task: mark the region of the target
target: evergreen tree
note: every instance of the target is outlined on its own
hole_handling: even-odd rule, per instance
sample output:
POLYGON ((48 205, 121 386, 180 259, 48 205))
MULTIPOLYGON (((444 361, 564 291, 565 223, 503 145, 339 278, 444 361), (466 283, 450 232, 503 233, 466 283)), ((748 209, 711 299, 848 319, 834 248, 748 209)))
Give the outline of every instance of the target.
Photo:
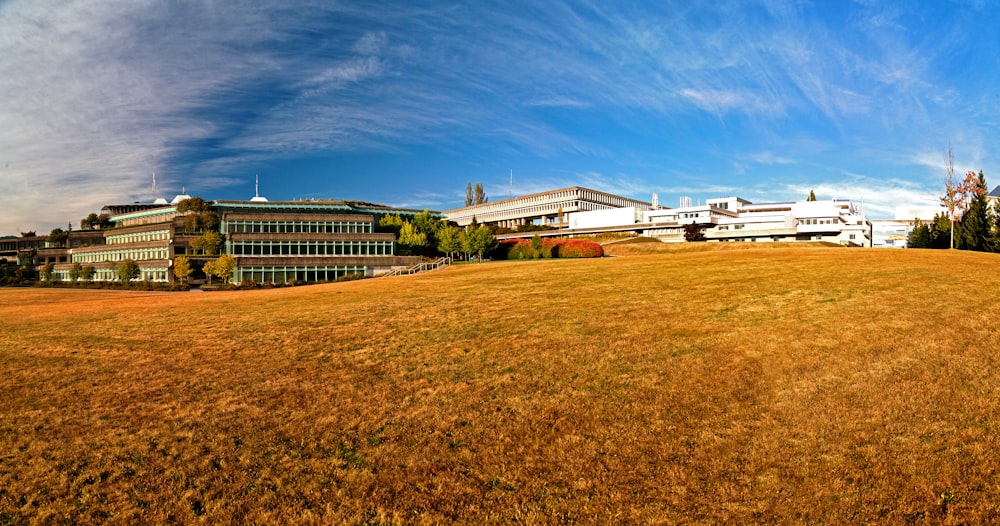
POLYGON ((465 207, 472 206, 474 203, 473 190, 471 181, 467 182, 465 201, 465 207))
POLYGON ((481 182, 477 182, 475 186, 474 193, 474 204, 478 205, 483 204, 488 202, 488 198, 485 193, 483 185, 481 182))
POLYGON ((689 224, 684 226, 684 237, 686 242, 702 242, 707 240, 701 228, 693 221, 689 224))
POLYGON ((930 227, 926 224, 921 222, 915 218, 914 227, 908 236, 907 245, 910 248, 931 248, 932 244, 930 227))
POLYGON ((809 197, 808 195, 807 201, 815 201, 817 200, 815 194, 813 190, 810 190, 809 197))
POLYGON ((971 199, 965 212, 961 219, 960 227, 957 233, 957 248, 967 250, 984 251, 988 249, 991 234, 990 229, 990 222, 987 198, 988 191, 984 174, 980 171, 977 178, 971 171, 968 178, 975 181, 975 185, 970 189, 971 199))
POLYGON ((939 249, 950 249, 953 241, 952 236, 952 224, 948 212, 943 212, 935 215, 934 219, 929 227, 930 229, 930 248, 939 249))

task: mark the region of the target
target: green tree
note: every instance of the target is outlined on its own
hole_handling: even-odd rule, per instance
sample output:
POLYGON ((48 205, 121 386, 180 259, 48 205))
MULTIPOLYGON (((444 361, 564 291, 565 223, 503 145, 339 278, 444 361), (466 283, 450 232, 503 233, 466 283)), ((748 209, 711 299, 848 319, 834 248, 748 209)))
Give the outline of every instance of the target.
POLYGON ((808 195, 807 201, 815 201, 817 200, 815 194, 813 190, 810 190, 809 197, 808 195))
POLYGON ((47 237, 46 241, 48 245, 57 246, 65 246, 69 233, 64 231, 60 228, 54 228, 47 237))
POLYGON ((204 271, 211 281, 211 276, 219 277, 223 282, 228 283, 232 280, 233 273, 236 266, 236 259, 227 254, 223 254, 216 259, 205 264, 203 268, 204 271))
POLYGON ((98 222, 98 215, 95 213, 91 213, 80 221, 81 229, 86 230, 90 230, 94 229, 94 225, 98 222))
POLYGON ((392 233, 398 238, 404 222, 399 214, 391 215, 388 214, 381 217, 378 223, 378 231, 392 233))
POLYGON ((69 278, 71 282, 75 282, 79 279, 81 275, 82 267, 81 263, 77 261, 72 264, 69 273, 69 278))
POLYGON ((430 246, 426 234, 419 232, 412 222, 407 221, 402 225, 397 242, 401 248, 401 252, 408 254, 414 254, 421 253, 426 248, 430 246))
POLYGON ((461 230, 453 226, 445 226, 438 231, 438 243, 437 247, 439 251, 446 254, 450 257, 454 257, 454 254, 462 250, 461 230))
POLYGON ((214 231, 206 231, 201 236, 191 239, 188 244, 192 254, 200 254, 213 256, 219 254, 222 246, 223 240, 220 234, 214 231))
POLYGON ((54 264, 50 262, 42 267, 40 271, 41 278, 45 281, 52 281, 54 273, 54 264))
POLYGON ((112 224, 109 214, 100 214, 92 213, 81 220, 80 225, 81 225, 81 229, 86 230, 102 229, 109 228, 112 224))
POLYGON ((481 182, 477 182, 474 189, 474 204, 478 205, 483 204, 488 202, 488 198, 484 190, 483 184, 481 182))
POLYGON ((991 234, 989 203, 987 199, 988 190, 984 174, 981 170, 978 175, 971 171, 966 174, 966 181, 970 181, 968 193, 971 197, 966 210, 962 217, 958 234, 957 245, 959 249, 978 251, 988 251, 990 244, 991 234))
POLYGON ((929 226, 931 243, 929 248, 940 249, 947 249, 951 247, 952 239, 952 228, 953 224, 947 212, 943 212, 936 215, 929 226))
POLYGON ((426 246, 433 247, 437 247, 437 238, 439 230, 443 227, 443 221, 432 216, 428 209, 414 216, 412 222, 415 229, 426 236, 427 241, 426 246))
POLYGON ((465 198, 465 207, 472 206, 474 203, 474 199, 473 188, 470 180, 467 184, 465 198))
POLYGON ((540 235, 536 233, 532 237, 531 241, 532 257, 535 258, 540 258, 542 250, 543 244, 540 235))
POLYGON ((194 197, 185 199, 178 202, 176 209, 178 213, 195 212, 201 212, 209 209, 209 205, 202 197, 194 197))
POLYGON ((140 268, 137 262, 129 258, 126 258, 119 263, 117 270, 118 275, 121 281, 127 284, 141 275, 140 268))
POLYGON ((219 218, 217 213, 213 209, 210 203, 199 197, 193 197, 180 201, 177 205, 177 212, 184 215, 184 231, 188 233, 194 232, 209 231, 217 230, 219 223, 219 218))
POLYGON ((186 282, 189 276, 192 274, 193 270, 191 266, 190 259, 186 256, 181 255, 174 258, 173 269, 174 276, 181 282, 186 282))
POLYGON ((92 265, 87 265, 82 268, 80 276, 83 280, 88 282, 92 280, 95 274, 95 269, 92 265))
POLYGON ((202 270, 208 280, 208 283, 211 284, 213 276, 215 276, 216 269, 215 268, 216 260, 211 260, 204 263, 202 267, 202 270))
POLYGON ((707 240, 707 239, 702 230, 693 220, 690 224, 684 226, 684 237, 686 242, 702 242, 707 240))
POLYGON ((931 230, 929 226, 916 218, 914 221, 914 227, 908 236, 907 245, 910 248, 931 248, 932 246, 931 230))
POLYGON ((207 230, 201 237, 203 241, 202 246, 203 253, 210 256, 219 254, 223 243, 223 239, 219 233, 213 230, 207 230))
POLYGON ((480 226, 473 229, 467 229, 463 238, 463 247, 467 253, 476 254, 478 258, 478 262, 482 262, 483 256, 494 249, 497 244, 496 240, 491 230, 488 227, 480 226))

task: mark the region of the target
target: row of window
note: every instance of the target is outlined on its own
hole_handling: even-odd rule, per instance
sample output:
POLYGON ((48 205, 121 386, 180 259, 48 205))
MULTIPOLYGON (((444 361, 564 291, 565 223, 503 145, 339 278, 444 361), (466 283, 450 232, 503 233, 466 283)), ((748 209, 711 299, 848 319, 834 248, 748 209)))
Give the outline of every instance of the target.
POLYGON ((561 207, 564 215, 569 212, 612 208, 610 206, 600 205, 596 205, 591 203, 578 201, 565 202, 522 207, 476 214, 477 221, 484 221, 488 222, 518 218, 547 215, 545 216, 557 216, 561 207))
POLYGON ((164 260, 169 258, 168 249, 164 247, 162 248, 133 249, 80 253, 74 253, 72 256, 72 262, 89 263, 98 263, 108 261, 122 261, 125 259, 131 259, 136 261, 149 260, 164 260))
POLYGON ((106 244, 121 244, 156 241, 166 241, 170 239, 170 234, 169 230, 163 230, 161 231, 141 232, 135 233, 119 234, 107 236, 106 240, 106 244))
POLYGON ((835 224, 838 222, 833 219, 802 219, 798 222, 801 224, 808 225, 816 225, 835 224))
POLYGON ((374 229, 374 222, 335 221, 322 222, 316 221, 245 221, 237 220, 223 222, 222 231, 226 233, 372 233, 374 229))
POLYGON ((394 255, 394 243, 389 241, 239 241, 235 241, 230 244, 228 253, 235 256, 352 256, 394 255))
POLYGON ((293 280, 300 281, 332 281, 351 274, 366 274, 366 266, 305 266, 303 267, 238 267, 235 271, 235 281, 240 282, 246 280, 261 283, 281 283, 293 280))
MULTIPOLYGON (((158 269, 140 269, 140 274, 139 281, 168 282, 168 269, 156 268, 158 269)), ((115 281, 119 279, 117 270, 113 269, 95 269, 92 281, 115 281)), ((53 279, 59 281, 70 281, 69 270, 55 270, 53 273, 53 279)))

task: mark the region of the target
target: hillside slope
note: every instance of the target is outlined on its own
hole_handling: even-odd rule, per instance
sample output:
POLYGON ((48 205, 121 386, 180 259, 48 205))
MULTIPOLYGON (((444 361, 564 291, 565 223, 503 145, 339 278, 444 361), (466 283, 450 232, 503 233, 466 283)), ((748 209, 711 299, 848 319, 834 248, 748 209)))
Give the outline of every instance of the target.
POLYGON ((686 252, 581 260, 548 260, 459 266, 423 275, 284 289, 202 295, 0 288, 0 522, 153 522, 307 522, 387 524, 456 522, 705 523, 984 523, 1000 521, 997 462, 1000 404, 1000 306, 991 291, 1000 289, 1000 257, 947 251, 780 248, 686 252))

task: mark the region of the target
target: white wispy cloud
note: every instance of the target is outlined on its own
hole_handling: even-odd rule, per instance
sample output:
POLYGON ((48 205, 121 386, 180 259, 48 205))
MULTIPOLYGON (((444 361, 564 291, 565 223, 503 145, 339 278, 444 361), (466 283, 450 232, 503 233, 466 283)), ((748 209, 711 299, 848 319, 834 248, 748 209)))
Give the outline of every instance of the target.
POLYGON ((808 196, 810 191, 815 192, 818 199, 850 199, 857 204, 863 204, 865 214, 871 218, 894 219, 898 209, 935 209, 938 205, 937 196, 932 189, 908 180, 894 179, 882 180, 859 176, 854 176, 838 181, 821 181, 814 184, 779 184, 766 189, 759 189, 764 195, 783 200, 800 200, 808 196))
MULTIPOLYGON (((898 174, 915 166, 919 186, 936 180, 939 147, 950 137, 956 145, 956 165, 992 173, 998 126, 990 72, 949 69, 952 56, 989 58, 992 47, 977 51, 964 23, 983 13, 960 5, 954 19, 930 27, 924 20, 937 6, 903 9, 879 0, 845 7, 845 21, 835 24, 798 1, 750 3, 735 1, 685 5, 596 3, 559 1, 485 5, 390 2, 375 10, 365 3, 310 1, 252 6, 223 1, 198 3, 12 0, 0 6, 0 234, 28 226, 63 225, 108 202, 148 199, 152 171, 164 190, 207 194, 239 183, 269 162, 334 152, 400 154, 417 145, 451 156, 528 157, 552 162, 551 170, 535 179, 538 189, 584 184, 631 195, 741 193, 741 184, 757 193, 763 172, 805 166, 816 153, 896 166, 891 180, 908 189, 898 174), (609 175, 608 164, 636 165, 635 157, 656 158, 638 175, 609 175), (615 144, 603 133, 612 125, 630 131, 642 146, 615 144), (691 144, 690 151, 659 151, 668 140, 691 144), (585 167, 593 159, 600 159, 602 168, 585 167)), ((855 190, 874 206, 914 196, 871 179, 842 175, 844 192, 855 190)), ((432 204, 455 192, 419 193, 432 204)), ((839 184, 827 173, 818 183, 839 184)))

